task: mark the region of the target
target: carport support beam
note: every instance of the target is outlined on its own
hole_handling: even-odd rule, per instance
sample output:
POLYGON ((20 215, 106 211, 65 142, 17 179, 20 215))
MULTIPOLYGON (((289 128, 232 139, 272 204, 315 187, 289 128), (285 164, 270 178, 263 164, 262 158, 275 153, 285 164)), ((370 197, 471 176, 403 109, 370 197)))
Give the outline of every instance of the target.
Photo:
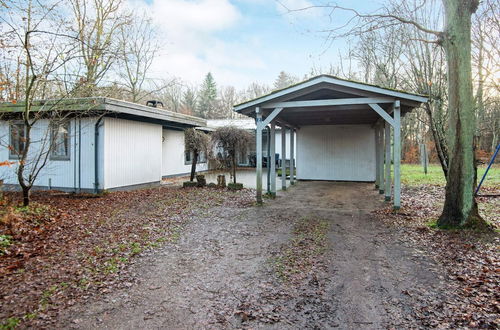
POLYGON ((290 184, 293 185, 295 184, 294 171, 295 171, 294 160, 294 129, 292 128, 290 128, 290 184))
POLYGON ((282 125, 281 130, 281 163, 282 177, 281 175, 282 181, 282 191, 286 190, 286 127, 282 125))
POLYGON ((379 194, 384 194, 384 182, 385 184, 384 178, 385 180, 384 173, 384 126, 388 124, 384 122, 380 124, 379 133, 379 159, 378 157, 379 164, 378 168, 379 174, 379 194))
POLYGON ((400 173, 401 151, 401 131, 400 105, 400 101, 396 100, 394 104, 394 209, 396 210, 400 209, 401 203, 401 182, 400 173))
POLYGON ((258 204, 262 204, 262 146, 262 131, 263 127, 262 122, 262 113, 260 108, 256 106, 255 110, 256 114, 256 200, 258 204))
POLYGON ((387 123, 385 123, 385 181, 385 201, 390 201, 391 199, 391 183, 392 185, 391 178, 391 126, 387 123))
POLYGON ((276 171, 275 142, 276 138, 275 137, 276 132, 275 127, 275 123, 271 121, 270 128, 271 126, 270 139, 270 158, 271 160, 269 166, 268 166, 270 171, 271 191, 271 195, 274 196, 276 195, 276 171))
POLYGON ((376 166, 376 174, 375 189, 379 189, 381 185, 379 166, 380 166, 380 138, 380 128, 381 128, 379 123, 377 123, 375 127, 375 140, 376 166))

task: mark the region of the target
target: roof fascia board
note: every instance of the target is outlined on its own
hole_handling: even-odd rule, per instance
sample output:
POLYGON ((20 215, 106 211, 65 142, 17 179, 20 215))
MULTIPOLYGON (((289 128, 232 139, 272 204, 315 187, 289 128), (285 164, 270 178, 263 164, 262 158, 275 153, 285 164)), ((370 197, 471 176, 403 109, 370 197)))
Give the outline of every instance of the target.
POLYGON ((175 113, 165 110, 159 110, 154 108, 121 101, 112 99, 106 99, 105 104, 105 109, 108 111, 128 114, 133 115, 146 117, 173 122, 190 125, 191 126, 207 126, 205 119, 184 115, 175 113))
POLYGON ((264 108, 286 108, 309 107, 339 106, 346 105, 371 104, 376 103, 393 103, 395 100, 392 98, 347 98, 343 99, 329 99, 319 100, 297 101, 292 101, 280 102, 264 104, 261 106, 264 108))
MULTIPOLYGON (((428 100, 426 97, 396 91, 368 85, 360 83, 336 79, 332 77, 325 76, 321 76, 314 79, 309 80, 269 95, 261 97, 239 105, 235 106, 234 109, 236 112, 240 112, 250 107, 256 106, 270 101, 277 98, 299 91, 302 89, 310 87, 320 83, 327 83, 364 91, 373 93, 386 95, 422 103, 428 100)), ((333 85, 330 89, 334 89, 333 85)))

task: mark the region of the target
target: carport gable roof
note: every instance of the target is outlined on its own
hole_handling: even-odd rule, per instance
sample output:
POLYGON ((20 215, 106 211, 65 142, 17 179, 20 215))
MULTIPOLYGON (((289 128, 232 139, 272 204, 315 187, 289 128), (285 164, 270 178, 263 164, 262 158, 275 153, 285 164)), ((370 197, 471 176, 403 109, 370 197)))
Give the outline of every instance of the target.
POLYGON ((328 75, 321 75, 283 89, 275 91, 267 95, 234 106, 235 111, 255 118, 255 111, 256 107, 262 108, 264 119, 275 107, 284 109, 278 116, 276 121, 298 127, 305 125, 332 124, 372 124, 380 119, 380 110, 388 114, 392 113, 392 106, 396 100, 400 100, 401 111, 403 115, 427 100, 425 96, 344 79, 328 75), (378 111, 374 111, 373 105, 378 106, 378 111))

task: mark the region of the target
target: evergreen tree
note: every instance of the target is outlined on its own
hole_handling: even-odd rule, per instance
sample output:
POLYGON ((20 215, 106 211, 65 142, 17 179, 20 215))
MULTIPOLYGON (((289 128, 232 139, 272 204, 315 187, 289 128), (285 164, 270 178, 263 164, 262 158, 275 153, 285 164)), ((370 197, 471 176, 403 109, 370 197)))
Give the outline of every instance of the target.
POLYGON ((216 111, 217 103, 216 105, 217 93, 217 89, 215 81, 210 71, 206 76, 202 84, 199 94, 199 98, 196 111, 197 115, 203 118, 213 119, 216 115, 216 111))
POLYGON ((274 83, 274 89, 277 90, 289 87, 289 86, 294 84, 298 82, 298 78, 287 73, 283 71, 281 71, 278 76, 274 83))

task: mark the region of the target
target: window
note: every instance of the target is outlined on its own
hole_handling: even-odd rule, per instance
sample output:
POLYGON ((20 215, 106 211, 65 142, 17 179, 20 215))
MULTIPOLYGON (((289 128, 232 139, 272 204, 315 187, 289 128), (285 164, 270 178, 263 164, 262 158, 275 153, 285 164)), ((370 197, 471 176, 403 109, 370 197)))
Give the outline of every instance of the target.
POLYGON ((192 162, 192 152, 188 151, 185 151, 185 164, 191 164, 192 162))
POLYGON ((70 121, 63 121, 65 122, 60 122, 51 126, 51 153, 50 158, 54 160, 70 160, 70 121))
POLYGON ((199 153, 198 162, 201 163, 206 163, 207 161, 206 153, 202 151, 202 152, 199 153))
MULTIPOLYGON (((187 165, 192 164, 192 161, 194 157, 194 153, 193 152, 185 151, 185 164, 187 165)), ((198 164, 202 163, 206 163, 207 161, 206 153, 204 152, 200 152, 198 156, 198 160, 197 162, 198 164)))
POLYGON ((12 123, 10 126, 10 131, 9 158, 19 159, 20 155, 24 150, 26 145, 26 128, 24 123, 17 122, 19 123, 12 123))

